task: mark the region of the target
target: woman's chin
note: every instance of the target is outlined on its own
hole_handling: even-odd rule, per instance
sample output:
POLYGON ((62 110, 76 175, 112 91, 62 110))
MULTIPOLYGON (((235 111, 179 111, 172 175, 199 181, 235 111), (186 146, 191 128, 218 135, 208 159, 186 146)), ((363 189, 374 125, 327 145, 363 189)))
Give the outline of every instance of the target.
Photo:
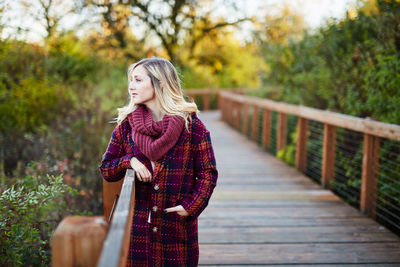
POLYGON ((138 105, 143 103, 140 101, 138 101, 134 99, 133 100, 134 105, 138 105))

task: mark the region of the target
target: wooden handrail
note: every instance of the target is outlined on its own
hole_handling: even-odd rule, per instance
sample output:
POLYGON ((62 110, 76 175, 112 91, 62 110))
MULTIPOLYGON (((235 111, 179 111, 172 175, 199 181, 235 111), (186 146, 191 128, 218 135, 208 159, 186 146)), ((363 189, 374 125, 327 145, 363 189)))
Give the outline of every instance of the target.
POLYGON ((210 97, 212 95, 216 95, 217 99, 217 109, 220 105, 219 100, 219 92, 223 90, 225 91, 229 91, 241 94, 245 93, 248 90, 241 88, 227 88, 221 89, 213 88, 215 89, 208 88, 205 88, 201 89, 185 89, 183 93, 191 98, 193 98, 198 95, 202 97, 202 99, 203 105, 202 110, 210 110, 211 106, 211 102, 210 97))
POLYGON ((104 243, 101 255, 99 260, 98 267, 110 267, 125 266, 128 254, 130 237, 130 233, 132 221, 135 195, 134 186, 134 177, 135 173, 132 169, 128 169, 125 176, 117 205, 113 215, 108 234, 104 243))
POLYGON ((256 105, 261 108, 265 108, 269 110, 287 114, 292 114, 307 119, 312 120, 355 131, 360 132, 379 137, 400 141, 400 126, 392 124, 380 122, 368 119, 364 119, 348 115, 307 107, 299 105, 295 105, 274 101, 267 99, 262 99, 255 97, 240 95, 225 91, 220 91, 219 94, 225 99, 245 104, 256 105))
POLYGON ((252 122, 252 139, 258 139, 256 132, 260 131, 254 127, 259 127, 257 122, 260 111, 263 113, 262 125, 262 140, 261 145, 269 151, 271 144, 272 116, 272 112, 277 112, 276 143, 277 153, 285 149, 287 134, 287 114, 298 116, 297 129, 296 158, 296 166, 299 171, 305 172, 307 168, 308 119, 323 123, 324 129, 322 150, 321 175, 321 185, 326 188, 330 188, 335 180, 336 142, 336 128, 338 127, 354 131, 363 133, 364 137, 363 142, 363 148, 362 173, 361 177, 355 177, 361 179, 360 194, 360 210, 375 219, 377 206, 380 138, 384 138, 396 141, 400 141, 400 126, 392 124, 380 122, 313 108, 298 105, 294 105, 255 97, 232 93, 227 91, 219 91, 219 96, 221 115, 222 119, 240 131, 240 121, 243 125, 241 130, 246 136, 249 129, 247 129, 248 113, 249 108, 253 109, 252 122))
POLYGON ((249 90, 242 88, 226 88, 222 89, 218 88, 209 88, 193 89, 189 88, 183 90, 185 95, 186 93, 187 95, 192 94, 200 94, 198 95, 205 94, 216 94, 221 91, 228 91, 241 94, 249 90))
MULTIPOLYGON (((68 216, 59 224, 52 236, 52 267, 71 267, 78 266, 93 267, 97 266, 106 267, 110 267, 125 266, 128 254, 130 233, 132 221, 135 195, 134 184, 134 170, 128 169, 123 180, 121 189, 113 185, 107 192, 111 195, 115 190, 120 195, 112 219, 111 224, 107 224, 103 216, 68 216)), ((106 209, 107 219, 110 212, 106 209)), ((112 185, 118 183, 108 183, 112 185)), ((111 199, 104 201, 112 201, 111 199)))

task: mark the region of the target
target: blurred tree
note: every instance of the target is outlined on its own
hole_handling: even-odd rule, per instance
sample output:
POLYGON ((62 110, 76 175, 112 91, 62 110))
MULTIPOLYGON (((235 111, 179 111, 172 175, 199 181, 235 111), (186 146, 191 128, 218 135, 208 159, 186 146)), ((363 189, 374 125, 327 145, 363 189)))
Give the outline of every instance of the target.
POLYGON ((5 1, 0 1, 0 37, 4 28, 4 26, 2 22, 2 21, 6 7, 7 6, 5 1))
POLYGON ((183 67, 183 77, 185 88, 215 87, 220 88, 234 88, 238 87, 255 88, 261 86, 261 75, 266 69, 265 61, 257 54, 257 48, 253 43, 245 44, 241 44, 239 40, 235 38, 233 33, 227 29, 221 29, 221 31, 211 33, 200 40, 192 51, 186 47, 191 47, 191 36, 188 36, 184 47, 181 51, 181 59, 186 63, 183 67))
POLYGON ((268 67, 264 75, 262 76, 264 85, 274 85, 263 95, 270 97, 274 95, 277 100, 283 100, 283 95, 285 101, 299 103, 298 94, 294 94, 286 92, 287 86, 277 90, 276 85, 287 85, 289 78, 289 69, 295 61, 297 56, 308 58, 309 64, 304 66, 298 66, 305 71, 309 71, 314 62, 312 53, 296 55, 293 50, 289 48, 290 44, 296 43, 306 36, 307 25, 306 25, 303 14, 297 12, 291 9, 289 5, 276 6, 276 13, 265 16, 262 20, 255 21, 254 41, 258 46, 259 52, 264 59, 268 67), (275 90, 283 92, 274 92, 275 90))
POLYGON ((304 31, 307 27, 304 18, 303 14, 297 12, 293 10, 288 4, 280 6, 276 6, 276 14, 270 14, 265 17, 263 21, 256 22, 256 28, 255 35, 256 39, 262 43, 267 44, 286 44, 290 41, 298 41, 303 37, 304 31))
POLYGON ((129 17, 132 13, 127 5, 123 4, 116 3, 115 1, 98 1, 94 4, 95 1, 89 1, 91 5, 96 5, 97 7, 101 7, 102 23, 105 38, 112 42, 108 42, 112 47, 126 48, 127 44, 127 36, 130 30, 129 25, 129 17), (116 42, 112 43, 113 38, 116 42))
POLYGON ((377 0, 357 0, 356 5, 358 12, 362 12, 367 15, 370 16, 378 13, 379 11, 377 3, 377 0))
POLYGON ((56 32, 58 26, 61 20, 66 16, 73 13, 78 13, 83 7, 83 0, 74 1, 56 0, 21 0, 21 3, 25 10, 27 14, 43 26, 46 32, 46 38, 52 37, 56 32))
MULTIPOLYGON (((132 0, 120 0, 116 1, 104 0, 87 0, 87 5, 100 7, 105 25, 119 41, 120 46, 123 47, 126 43, 124 39, 128 25, 127 17, 130 16, 138 20, 146 26, 147 33, 151 32, 160 40, 162 45, 171 61, 179 65, 182 65, 179 57, 181 45, 185 36, 188 34, 192 36, 190 49, 194 49, 197 43, 205 36, 215 30, 231 25, 236 25, 245 20, 249 20, 249 18, 241 18, 230 21, 222 19, 215 22, 211 17, 212 9, 212 1, 204 0, 200 1, 186 0, 156 1, 132 0), (198 27, 199 23, 197 22, 201 22, 202 27, 198 27), (196 29, 193 27, 197 24, 196 29)), ((149 34, 144 34, 145 39, 149 34)))

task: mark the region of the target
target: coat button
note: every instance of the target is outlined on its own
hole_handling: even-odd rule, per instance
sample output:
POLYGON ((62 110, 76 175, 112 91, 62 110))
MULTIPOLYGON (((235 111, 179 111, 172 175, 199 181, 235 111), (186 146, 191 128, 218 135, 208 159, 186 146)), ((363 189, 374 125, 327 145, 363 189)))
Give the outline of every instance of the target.
POLYGON ((153 212, 157 212, 158 208, 159 207, 155 206, 152 208, 153 212))
POLYGON ((159 189, 159 185, 157 184, 155 184, 154 189, 155 190, 157 191, 159 189))
POLYGON ((159 230, 158 229, 157 227, 153 227, 152 231, 155 233, 159 230))

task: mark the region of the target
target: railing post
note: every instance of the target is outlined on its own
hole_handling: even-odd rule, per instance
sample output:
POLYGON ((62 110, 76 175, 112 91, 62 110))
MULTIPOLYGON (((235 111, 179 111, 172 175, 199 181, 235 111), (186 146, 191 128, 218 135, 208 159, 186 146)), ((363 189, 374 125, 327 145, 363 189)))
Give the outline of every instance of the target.
POLYGON ((257 105, 254 105, 253 107, 252 124, 252 139, 256 141, 257 142, 258 140, 259 126, 258 127, 259 121, 259 109, 257 105))
MULTIPOLYGON (((222 107, 218 101, 217 108, 218 109, 219 109, 221 113, 221 117, 222 121, 226 121, 225 116, 225 110, 223 106, 222 107)), ((220 97, 217 98, 220 99, 220 97)), ((219 95, 218 93, 217 95, 219 95)))
POLYGON ((230 114, 231 112, 230 123, 232 127, 236 127, 235 120, 237 117, 237 111, 238 113, 237 107, 237 103, 233 100, 231 100, 231 110, 230 114))
POLYGON ((242 103, 238 102, 235 102, 236 111, 235 116, 233 123, 234 127, 238 130, 239 130, 240 122, 241 111, 242 107, 242 103))
POLYGON ((324 124, 324 128, 323 151, 322 168, 321 179, 321 183, 324 188, 330 188, 330 184, 334 177, 335 156, 336 146, 336 127, 328 124, 324 124))
POLYGON ((51 238, 52 260, 52 267, 69 267, 82 266, 93 267, 97 266, 107 232, 107 224, 103 217, 99 216, 94 217, 72 216, 68 216, 58 225, 51 238))
POLYGON ((217 95, 217 109, 221 109, 222 111, 222 108, 221 107, 225 105, 223 104, 222 103, 226 101, 221 95, 221 92, 218 92, 217 95))
POLYGON ((217 109, 221 109, 222 104, 222 100, 221 97, 222 99, 220 92, 217 92, 216 96, 217 98, 217 102, 216 100, 217 104, 217 109))
POLYGON ((204 93, 203 96, 203 102, 204 110, 210 110, 210 91, 209 93, 208 91, 204 93))
POLYGON ((231 100, 227 100, 226 106, 227 116, 227 121, 229 125, 232 125, 232 120, 234 109, 233 105, 233 101, 231 100))
POLYGON ((244 103, 243 106, 243 119, 242 130, 243 134, 248 135, 248 113, 249 107, 247 103, 244 103))
POLYGON ((219 102, 218 107, 221 110, 222 114, 222 120, 227 122, 228 121, 227 117, 228 117, 227 115, 228 111, 227 113, 227 108, 228 104, 226 100, 225 101, 221 101, 222 97, 221 95, 218 95, 219 102))
POLYGON ((278 115, 277 135, 277 153, 286 147, 287 123, 287 116, 285 113, 279 112, 278 115))
POLYGON ((115 182, 107 182, 107 181, 103 179, 103 199, 104 213, 104 217, 108 220, 110 214, 113 206, 116 194, 120 195, 120 193, 123 183, 123 178, 119 181, 115 182))
POLYGON ((375 219, 376 215, 377 186, 378 179, 377 175, 377 171, 379 164, 379 160, 380 138, 369 134, 364 134, 363 149, 362 177, 361 191, 360 208, 362 212, 375 219))
POLYGON ((229 118, 229 123, 232 127, 233 125, 234 118, 236 115, 236 111, 235 102, 233 100, 229 100, 228 110, 229 118))
POLYGON ((308 125, 308 120, 304 118, 300 117, 298 117, 298 130, 297 134, 296 155, 296 166, 299 171, 304 173, 306 171, 307 161, 307 143, 308 135, 307 137, 308 125))
POLYGON ((237 130, 239 130, 240 126, 241 114, 242 104, 241 102, 237 102, 236 104, 237 108, 237 112, 236 114, 237 116, 235 122, 236 126, 235 124, 237 130))
POLYGON ((271 111, 265 108, 264 107, 263 113, 263 117, 262 136, 262 144, 264 149, 268 150, 270 145, 271 131, 271 111))

